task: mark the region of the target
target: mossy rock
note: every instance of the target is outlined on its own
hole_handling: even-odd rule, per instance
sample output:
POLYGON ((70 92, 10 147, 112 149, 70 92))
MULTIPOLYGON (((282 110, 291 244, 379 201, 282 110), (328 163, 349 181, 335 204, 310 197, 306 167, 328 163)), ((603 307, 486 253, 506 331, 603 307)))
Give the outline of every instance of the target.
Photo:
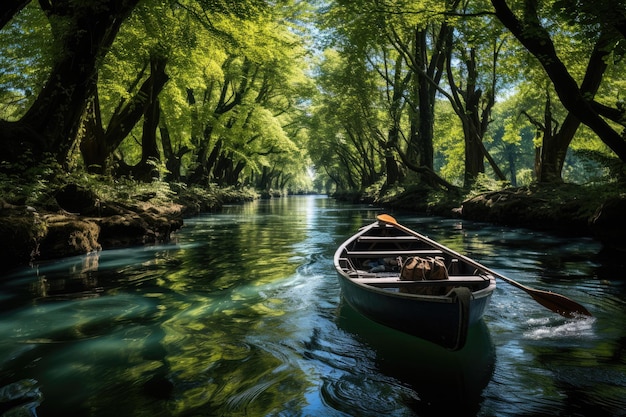
POLYGON ((535 185, 527 187, 510 188, 481 194, 465 200, 462 204, 462 217, 469 220, 489 222, 514 227, 524 227, 536 229, 561 232, 576 235, 590 235, 589 221, 604 201, 606 197, 603 190, 572 184, 552 184, 550 185, 535 185))
POLYGON ((102 246, 98 243, 100 228, 94 222, 86 221, 77 217, 58 214, 52 214, 43 216, 47 226, 47 232, 41 241, 39 250, 41 259, 54 259, 64 257, 80 255, 95 251, 100 250, 102 246))

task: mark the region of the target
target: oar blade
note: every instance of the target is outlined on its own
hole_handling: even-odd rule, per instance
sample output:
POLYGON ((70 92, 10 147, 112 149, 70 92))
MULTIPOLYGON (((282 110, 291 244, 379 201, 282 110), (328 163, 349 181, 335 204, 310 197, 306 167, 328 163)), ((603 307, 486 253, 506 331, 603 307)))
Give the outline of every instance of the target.
POLYGON ((565 317, 592 316, 592 315, 584 306, 560 294, 539 290, 533 289, 527 292, 533 299, 543 306, 565 317))
POLYGON ((380 222, 391 224, 398 224, 395 218, 390 215, 386 214, 379 214, 381 215, 377 215, 377 220, 380 222))

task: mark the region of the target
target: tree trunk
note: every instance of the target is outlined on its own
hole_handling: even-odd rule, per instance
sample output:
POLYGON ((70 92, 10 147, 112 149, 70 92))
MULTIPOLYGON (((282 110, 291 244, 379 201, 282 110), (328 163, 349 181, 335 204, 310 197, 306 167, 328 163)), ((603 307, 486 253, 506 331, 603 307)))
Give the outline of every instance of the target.
POLYGON ((149 93, 145 107, 144 114, 144 120, 142 134, 142 159, 135 168, 139 180, 149 182, 159 177, 158 167, 154 165, 161 160, 159 150, 157 144, 157 131, 159 126, 160 114, 160 106, 158 97, 165 84, 169 78, 165 72, 165 68, 167 64, 167 59, 163 57, 151 56, 150 63, 151 74, 148 89, 149 93))
POLYGON ((159 131, 161 139, 161 144, 165 161, 165 165, 168 172, 165 174, 165 180, 169 182, 173 181, 177 182, 181 181, 181 177, 182 157, 190 151, 189 147, 184 146, 175 151, 172 144, 168 128, 163 117, 160 120, 159 131))
MULTIPOLYGON (((406 166, 406 161, 416 161, 419 168, 418 172, 426 184, 435 186, 439 183, 430 173, 434 173, 434 150, 433 146, 434 132, 434 116, 436 92, 443 73, 446 53, 446 40, 451 28, 443 22, 431 46, 432 56, 428 60, 429 43, 427 37, 427 29, 415 29, 413 54, 410 60, 413 73, 413 86, 412 97, 415 102, 409 115, 410 125, 409 142, 406 153, 402 158, 406 166)), ((410 162, 410 166, 415 166, 415 162, 410 162)))
POLYGON ((55 38, 61 45, 61 52, 51 70, 48 80, 30 108, 19 121, 11 122, 3 121, 0 125, 0 142, 5 142, 8 153, 3 157, 7 160, 18 157, 29 148, 37 162, 48 152, 53 154, 60 163, 65 164, 68 154, 74 143, 89 98, 95 94, 98 67, 97 63, 105 54, 115 38, 123 21, 130 13, 139 0, 110 0, 105 2, 39 2, 48 18, 55 38))
POLYGON ((160 153, 157 144, 157 130, 159 125, 160 113, 159 101, 152 98, 149 107, 148 105, 144 116, 144 120, 142 132, 142 158, 138 164, 134 167, 135 178, 144 182, 150 182, 159 178, 159 169, 157 165, 161 162, 160 153))
POLYGON ((83 161, 88 172, 101 174, 105 173, 108 158, 110 154, 107 149, 105 133, 102 122, 98 92, 96 91, 92 98, 88 101, 82 123, 83 129, 82 138, 79 145, 83 161))
POLYGON ((389 79, 386 87, 392 89, 390 107, 389 111, 392 125, 388 132, 386 144, 384 146, 384 151, 386 178, 386 186, 390 187, 400 181, 400 174, 397 163, 393 151, 398 145, 399 141, 400 127, 400 121, 402 114, 402 98, 408 79, 404 80, 402 76, 403 60, 397 58, 394 70, 393 85, 389 79))
POLYGON ((385 148, 384 152, 386 176, 386 186, 390 187, 399 182, 401 178, 399 167, 391 148, 385 148))
POLYGON ((508 150, 509 146, 508 145, 505 154, 508 161, 508 162, 510 177, 510 182, 513 187, 517 187, 517 168, 515 154, 516 153, 512 150, 508 150))
MULTIPOLYGON (((435 79, 435 71, 439 66, 427 61, 427 45, 426 32, 422 30, 416 32, 416 58, 422 68, 433 68, 428 74, 416 73, 416 79, 415 79, 419 109, 417 113, 417 119, 413 119, 413 123, 417 122, 417 126, 413 126, 413 131, 417 135, 411 138, 412 142, 408 149, 413 149, 417 157, 417 162, 419 166, 432 170, 434 166, 434 150, 433 146, 434 130, 434 100, 436 88, 428 78, 435 79)), ((432 59, 438 59, 439 55, 439 51, 435 51, 432 59)))
MULTIPOLYGON (((558 56, 549 34, 541 25, 535 9, 532 2, 525 2, 524 18, 523 22, 518 19, 508 6, 505 0, 491 0, 499 20, 506 26, 528 51, 536 57, 543 67, 551 81, 564 107, 575 117, 594 131, 598 136, 622 161, 626 162, 626 142, 620 133, 609 125, 599 113, 595 104, 578 85, 558 56)), ((607 48, 606 53, 611 53, 607 48)))
MULTIPOLYGON (((564 136, 557 128, 553 128, 553 123, 550 94, 548 90, 546 92, 546 100, 544 112, 544 120, 543 127, 542 144, 537 150, 538 161, 535 164, 536 176, 538 183, 555 183, 562 182, 561 171, 567 146, 563 149, 558 145, 563 141, 558 140, 564 136)), ((571 133, 573 138, 576 128, 571 133)))
MULTIPOLYGON (((492 73, 491 87, 483 98, 483 91, 478 87, 477 83, 479 76, 477 68, 476 49, 460 50, 461 60, 465 65, 466 77, 460 84, 455 81, 452 65, 452 43, 453 39, 452 32, 448 38, 446 66, 451 93, 448 97, 453 108, 462 123, 464 135, 465 154, 464 187, 469 188, 474 184, 479 174, 485 172, 484 158, 488 160, 498 179, 505 180, 506 178, 484 145, 483 139, 488 127, 490 120, 491 111, 495 103, 495 73, 492 73), (459 85, 466 85, 465 90, 459 85)), ((497 63, 497 50, 494 50, 493 63, 497 63)))
POLYGON ((230 177, 229 185, 236 186, 239 184, 240 180, 239 178, 242 172, 246 165, 246 162, 242 160, 241 162, 240 160, 232 170, 230 177))
POLYGON ((110 156, 119 146, 132 130, 143 116, 151 112, 154 117, 156 110, 153 106, 158 106, 158 96, 169 78, 165 72, 167 61, 165 57, 150 57, 150 74, 128 103, 120 104, 111 119, 105 132, 101 135, 102 127, 102 121, 100 116, 99 101, 95 92, 96 97, 93 101, 94 111, 88 111, 83 123, 85 132, 81 140, 80 147, 85 165, 90 172, 103 173, 106 168, 106 162, 110 156))
POLYGON ((482 139, 483 133, 477 131, 476 126, 467 119, 462 121, 464 133, 465 152, 464 187, 468 188, 476 182, 478 175, 485 172, 484 158, 486 150, 483 153, 483 148, 482 139))

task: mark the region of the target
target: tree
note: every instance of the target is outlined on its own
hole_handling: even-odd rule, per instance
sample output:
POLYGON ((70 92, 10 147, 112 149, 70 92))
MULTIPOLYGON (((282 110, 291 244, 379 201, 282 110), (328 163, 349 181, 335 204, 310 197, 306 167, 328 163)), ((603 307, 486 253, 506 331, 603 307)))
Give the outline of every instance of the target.
MULTIPOLYGON (((529 106, 528 102, 533 103, 538 101, 534 95, 529 98, 527 92, 520 91, 502 100, 494 109, 493 121, 490 125, 487 142, 490 142, 489 151, 507 176, 507 180, 512 186, 527 185, 534 180, 533 174, 537 146, 534 141, 537 136, 537 129, 521 114, 520 110, 529 106)), ((522 86, 519 90, 526 90, 522 86)))
POLYGON ((24 152, 31 152, 37 160, 41 160, 47 152, 54 155, 59 162, 64 164, 75 140, 89 97, 93 96, 96 86, 98 66, 114 40, 122 24, 137 4, 138 0, 88 0, 81 2, 70 2, 59 0, 50 0, 39 3, 50 24, 52 41, 58 52, 51 68, 47 81, 30 107, 17 121, 0 120, 0 139, 6 152, 2 155, 5 161, 16 161, 24 152))
MULTIPOLYGON (((454 8, 458 2, 429 2, 418 4, 403 2, 388 3, 377 0, 337 1, 326 11, 325 29, 332 28, 334 44, 338 45, 337 49, 352 60, 354 66, 362 65, 369 72, 375 71, 381 79, 376 88, 386 93, 373 103, 386 113, 379 121, 387 126, 370 124, 367 128, 375 127, 374 131, 379 141, 379 151, 384 151, 387 186, 391 185, 408 169, 417 172, 424 182, 433 185, 442 185, 449 188, 450 184, 440 178, 433 169, 433 133, 436 96, 444 70, 446 41, 450 28, 444 17, 448 7, 454 8), (398 169, 397 158, 402 161, 402 167, 398 169)), ((354 81, 348 78, 346 82, 350 83, 354 81)), ((373 120, 367 117, 364 122, 373 120)))
MULTIPOLYGON (((144 125, 142 147, 144 155, 138 167, 139 177, 147 180, 151 178, 147 164, 149 158, 160 160, 156 146, 155 130, 159 120, 160 110, 158 96, 168 79, 165 69, 167 59, 163 57, 152 55, 142 71, 138 72, 136 83, 144 76, 145 69, 149 66, 149 75, 138 89, 128 101, 121 101, 110 118, 106 128, 104 128, 99 96, 97 89, 89 102, 83 121, 83 129, 81 134, 80 148, 84 163, 88 171, 102 173, 106 172, 107 160, 144 116, 144 125)), ((127 164, 123 170, 124 174, 129 174, 131 169, 127 164)))
POLYGON ((389 41, 404 58, 411 71, 411 83, 407 95, 410 104, 408 108, 409 128, 406 151, 399 149, 399 154, 405 166, 419 174, 425 182, 431 185, 442 185, 451 189, 451 185, 442 180, 433 170, 433 160, 434 156, 433 141, 436 97, 445 69, 445 62, 451 45, 449 41, 453 29, 445 17, 446 13, 453 12, 459 5, 459 0, 452 0, 443 2, 425 2, 418 5, 404 4, 399 14, 393 9, 388 10, 390 16, 386 25, 389 41))
POLYGON ((384 139, 384 134, 380 130, 384 116, 379 110, 380 97, 378 92, 379 78, 367 69, 364 61, 357 59, 355 55, 344 55, 333 49, 327 49, 324 53, 325 60, 320 65, 317 81, 321 92, 312 105, 313 115, 311 133, 316 139, 309 148, 309 152, 324 168, 326 173, 333 181, 337 190, 342 191, 364 190, 380 179, 383 173, 384 155, 380 144, 384 139))
POLYGON ((442 92, 450 101, 457 116, 461 121, 464 133, 465 153, 464 187, 469 188, 480 174, 485 172, 484 159, 488 160, 498 180, 506 180, 504 175, 487 149, 483 141, 491 120, 491 113, 502 82, 498 82, 501 76, 497 70, 503 48, 506 49, 507 39, 501 32, 501 26, 494 24, 492 17, 472 13, 475 9, 466 4, 461 7, 460 13, 471 17, 456 20, 448 40, 446 64, 447 81, 450 92, 442 92))
MULTIPOLYGON (((555 11, 565 9, 573 17, 576 10, 583 11, 584 18, 578 21, 585 33, 595 39, 595 46, 589 60, 589 70, 580 86, 559 55, 549 31, 543 26, 538 1, 529 0, 522 3, 518 14, 514 13, 505 0, 491 0, 498 18, 522 44, 541 64, 552 83, 560 101, 576 120, 571 122, 573 126, 578 120, 591 128, 600 138, 622 161, 626 162, 626 142, 619 131, 609 121, 618 123, 621 129, 624 125, 624 109, 619 105, 612 107, 606 104, 595 101, 594 97, 604 73, 606 58, 621 43, 625 42, 626 30, 626 6, 620 1, 602 2, 601 8, 597 2, 583 0, 565 0, 557 2, 555 8, 546 10, 554 15, 555 11), (591 25, 601 28, 597 31, 589 30, 591 25)), ((555 146, 557 152, 561 151, 568 139, 565 134, 562 139, 555 141, 563 143, 555 146)), ((562 165, 557 156, 557 164, 562 165)))
MULTIPOLYGON (((298 20, 292 15, 302 12, 293 2, 285 2, 263 13, 249 14, 240 19, 233 15, 217 16, 209 20, 190 5, 189 10, 194 19, 216 39, 220 52, 213 57, 213 68, 219 67, 219 71, 207 71, 204 67, 185 89, 191 122, 193 166, 190 170, 189 181, 200 184, 240 185, 261 172, 283 177, 284 167, 277 165, 276 160, 284 160, 285 154, 299 153, 298 148, 284 130, 301 111, 294 103, 301 92, 298 86, 305 84, 302 41, 295 35, 296 29, 290 21, 298 20)), ((300 177, 306 171, 304 166, 300 166, 300 177)), ((306 159, 300 158, 298 162, 303 163, 306 159)))

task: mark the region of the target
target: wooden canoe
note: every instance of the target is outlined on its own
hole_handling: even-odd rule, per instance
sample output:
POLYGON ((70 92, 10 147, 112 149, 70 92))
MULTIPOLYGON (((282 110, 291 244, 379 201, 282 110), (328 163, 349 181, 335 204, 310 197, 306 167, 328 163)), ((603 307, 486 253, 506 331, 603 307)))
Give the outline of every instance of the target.
POLYGON ((454 256, 455 252, 442 245, 435 246, 421 239, 419 233, 409 233, 383 221, 378 221, 364 227, 338 247, 334 256, 334 265, 338 273, 343 299, 357 311, 369 318, 384 325, 426 340, 451 350, 460 350, 465 344, 469 327, 480 320, 488 305, 496 285, 495 276, 454 256), (424 257, 441 257, 447 269, 447 280, 401 280, 400 265, 410 257, 424 257))

